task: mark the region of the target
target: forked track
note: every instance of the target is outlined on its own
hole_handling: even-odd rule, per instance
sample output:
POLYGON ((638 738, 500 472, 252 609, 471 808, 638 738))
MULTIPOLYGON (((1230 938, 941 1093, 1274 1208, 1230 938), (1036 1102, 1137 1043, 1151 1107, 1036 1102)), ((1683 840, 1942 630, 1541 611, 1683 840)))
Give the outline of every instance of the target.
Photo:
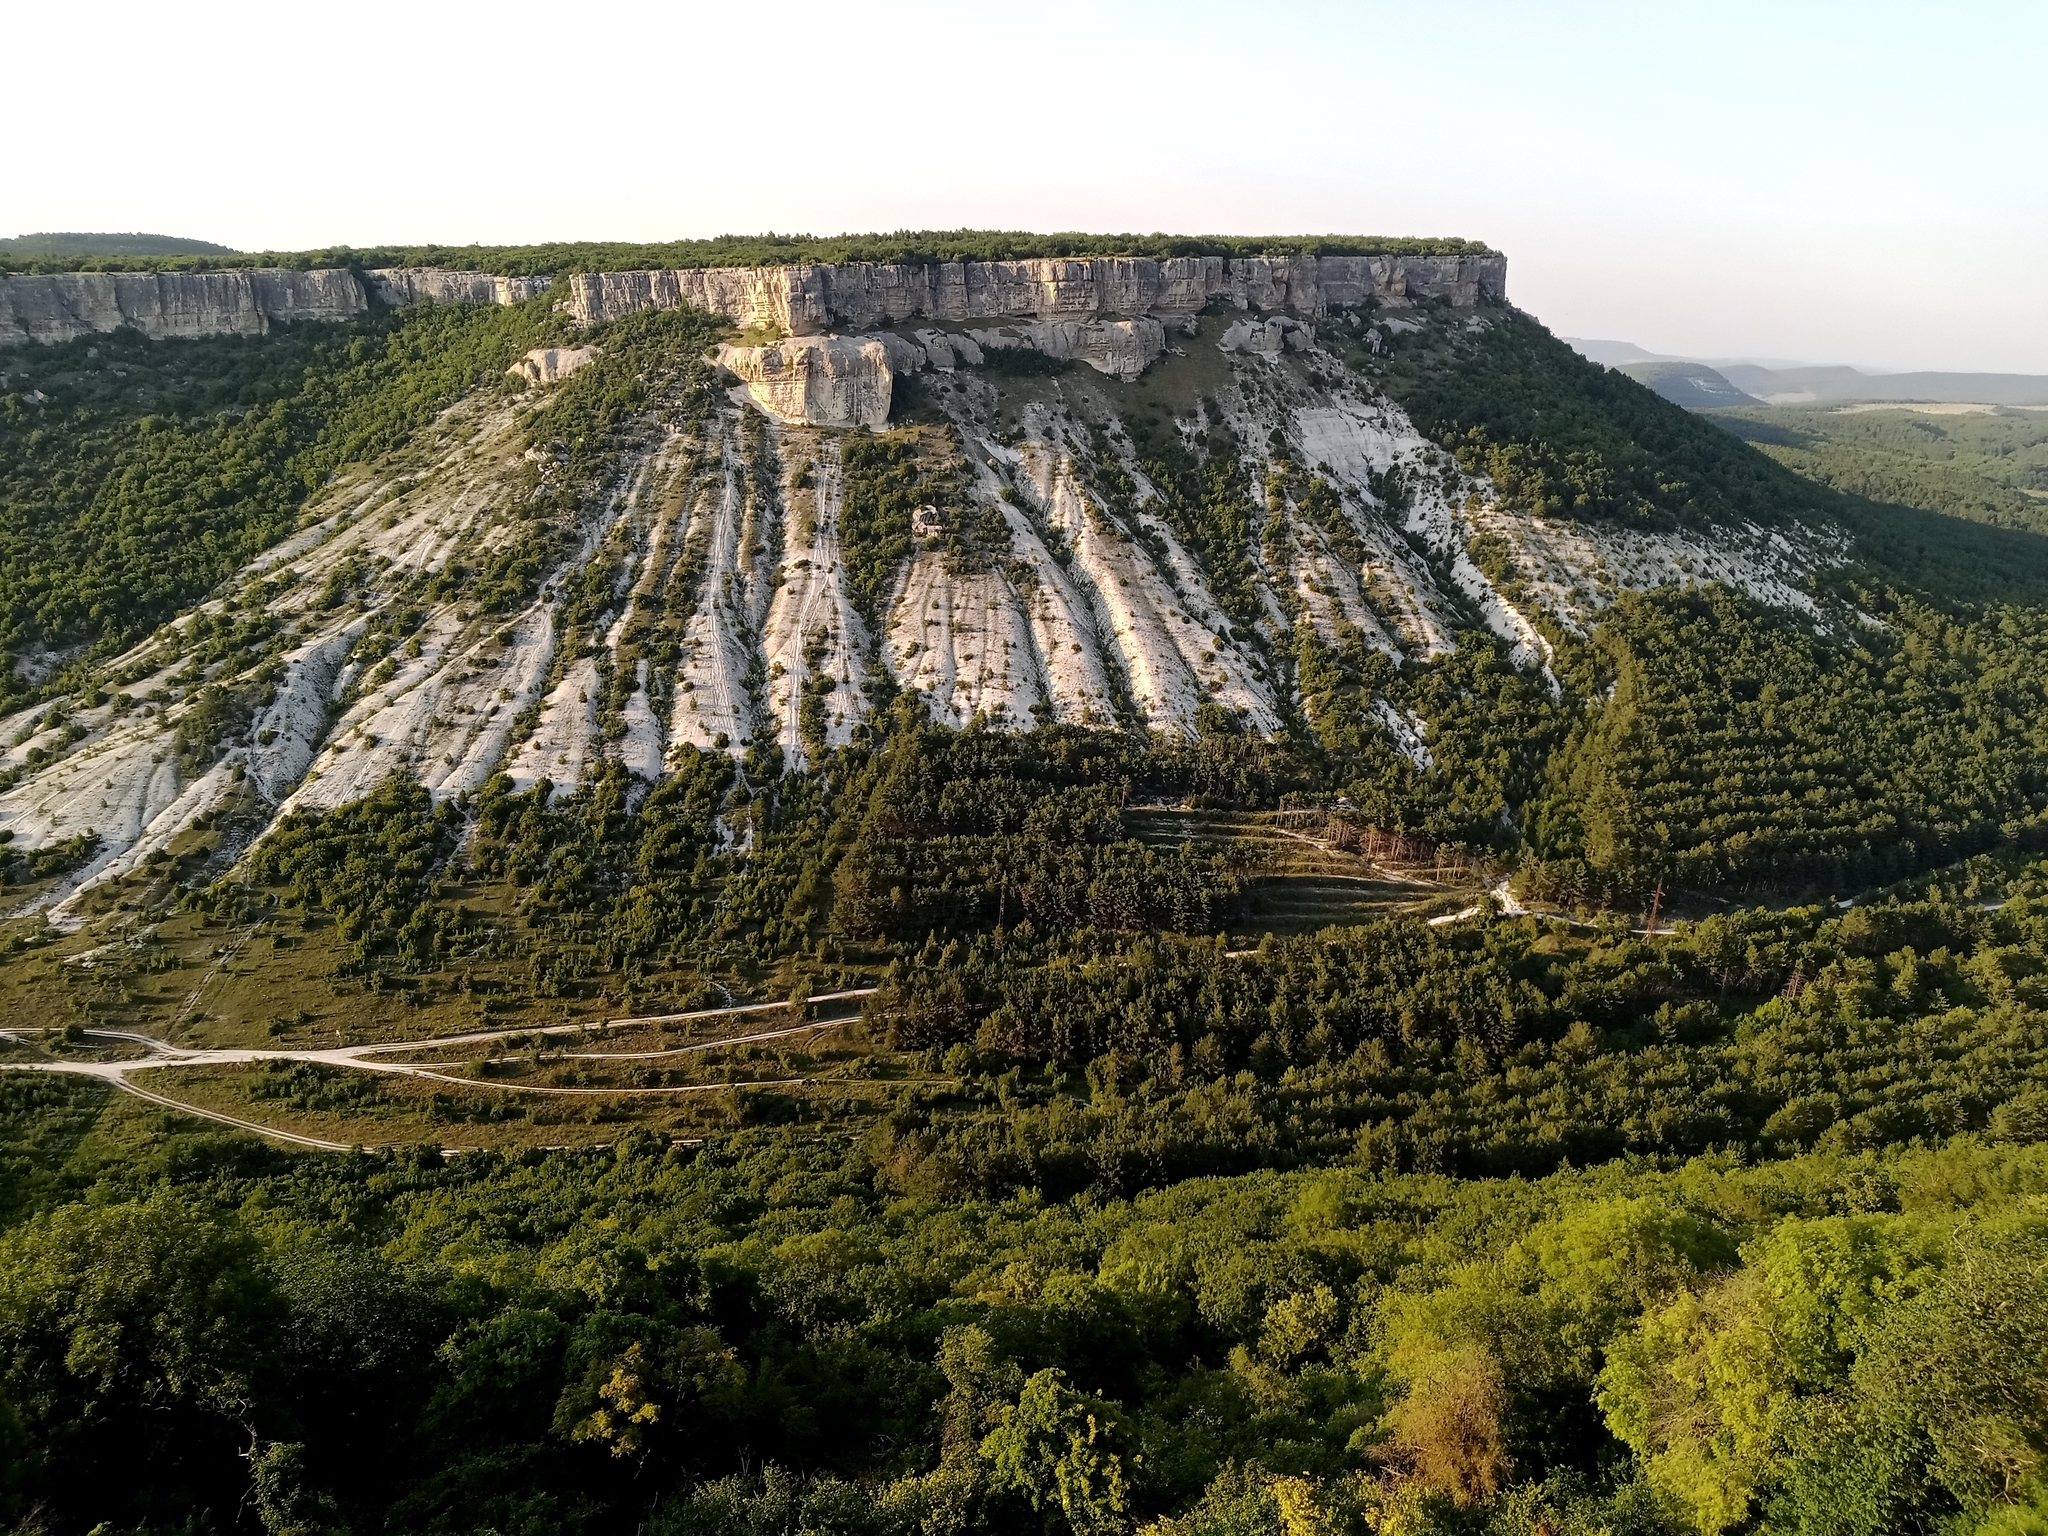
MULTIPOLYGON (((265 1050, 249 1048, 188 1049, 124 1030, 85 1031, 86 1038, 140 1045, 149 1054, 126 1061, 0 1061, 0 1070, 50 1072, 93 1077, 160 1106, 240 1128, 286 1144, 327 1151, 350 1151, 350 1146, 288 1131, 174 1099, 131 1081, 133 1074, 154 1069, 252 1064, 273 1061, 298 1062, 510 1091, 562 1095, 678 1095, 716 1092, 732 1084, 596 1087, 572 1087, 457 1077, 444 1069, 448 1064, 380 1059, 393 1051, 424 1051, 503 1040, 705 1020, 790 1008, 788 1002, 766 1002, 664 1015, 625 1017, 589 1024, 517 1027, 422 1040, 374 1043, 317 1050, 265 1050)), ((739 1036, 700 1041, 643 1052, 563 1052, 565 1059, 601 1061, 653 1060, 810 1034, 851 1020, 827 1019, 739 1036)), ((878 989, 870 987, 819 995, 807 1001, 816 1004, 866 998, 878 989)), ((795 1078, 744 1085, 766 1087, 799 1086, 806 1079, 795 1078)), ((0 1030, 0 1038, 25 1043, 32 1037, 26 1031, 0 1030)))

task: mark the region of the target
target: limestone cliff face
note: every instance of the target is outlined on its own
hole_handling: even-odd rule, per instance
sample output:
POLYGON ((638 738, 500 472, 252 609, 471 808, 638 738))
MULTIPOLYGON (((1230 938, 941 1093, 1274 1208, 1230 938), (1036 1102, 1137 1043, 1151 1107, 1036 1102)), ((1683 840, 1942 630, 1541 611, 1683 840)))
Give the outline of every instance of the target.
POLYGON ((425 302, 515 304, 549 291, 551 278, 503 278, 489 273, 401 268, 371 271, 366 280, 350 270, 247 269, 223 272, 79 273, 0 276, 0 346, 29 342, 59 342, 130 326, 152 339, 265 334, 276 324, 347 319, 368 309, 373 301, 394 306, 425 302))
POLYGON ((421 268, 374 269, 367 275, 372 289, 382 302, 393 307, 417 303, 471 303, 504 305, 517 304, 546 293, 552 285, 551 277, 508 277, 482 272, 421 268))
POLYGON ((367 309, 368 299, 355 274, 345 270, 249 269, 215 273, 75 273, 0 277, 0 345, 59 341, 130 326, 153 339, 194 337, 220 334, 261 335, 277 323, 346 319, 367 309))
POLYGON ((774 325, 796 335, 891 325, 914 319, 962 321, 1019 316, 1045 320, 1196 314, 1214 300, 1267 311, 1282 310, 1310 319, 1375 298, 1395 302, 1442 296, 1461 306, 1506 296, 1504 256, 1305 257, 1049 259, 909 265, 864 264, 593 273, 569 277, 564 308, 581 323, 595 323, 643 309, 689 306, 727 315, 737 323, 774 325))
MULTIPOLYGON (((1466 306, 1505 295, 1505 257, 1285 257, 1035 260, 908 265, 859 264, 577 274, 568 279, 564 310, 586 325, 647 308, 693 307, 800 336, 872 329, 918 319, 956 322, 1015 319, 1063 329, 1032 335, 1026 344, 1126 377, 1133 357, 1153 346, 1150 332, 1113 330, 1118 324, 1190 316, 1216 301, 1309 321, 1371 298, 1394 303, 1441 296, 1466 306)), ((222 334, 261 335, 277 324, 350 318, 376 303, 520 303, 549 291, 551 279, 419 268, 369 271, 252 269, 221 272, 81 273, 0 276, 0 345, 59 341, 129 326, 154 339, 222 334)))

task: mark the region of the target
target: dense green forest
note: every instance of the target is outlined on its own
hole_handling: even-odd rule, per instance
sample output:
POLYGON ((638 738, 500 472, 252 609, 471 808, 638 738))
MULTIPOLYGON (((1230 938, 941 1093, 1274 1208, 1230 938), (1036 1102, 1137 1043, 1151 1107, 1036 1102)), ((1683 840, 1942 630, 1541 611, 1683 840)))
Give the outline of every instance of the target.
POLYGON ((1535 887, 1556 895, 1645 890, 1660 880, 1712 890, 1813 887, 1847 894, 2004 843, 2048 843, 2048 627, 2039 608, 1997 608, 1969 622, 1907 600, 1888 601, 1852 643, 1824 639, 1718 590, 1624 597, 1594 640, 1614 694, 1550 763, 1548 789, 1531 811, 1530 839, 1535 887))
MULTIPOLYGON (((423 306, 374 314, 351 324, 307 326, 262 337, 150 342, 127 330, 55 345, 30 344, 8 351, 0 396, 0 654, 47 650, 103 655, 133 642, 291 530, 301 503, 339 468, 394 448, 479 381, 493 380, 556 325, 543 300, 519 307, 423 306)), ((19 691, 24 684, 11 667, 0 669, 0 691, 19 691)))
POLYGON ((2048 533, 2048 411, 2013 409, 1953 412, 1902 407, 1845 409, 1757 407, 1712 412, 1707 418, 1754 445, 1770 458, 1810 479, 1854 495, 2005 527, 2048 533))
POLYGON ((1043 233, 960 229, 824 236, 767 234, 647 243, 571 242, 524 246, 398 246, 229 255, 49 257, 0 251, 0 271, 123 270, 223 270, 242 267, 292 268, 433 266, 521 275, 584 271, 870 262, 919 264, 1060 257, 1167 257, 1283 255, 1498 255, 1485 243, 1463 239, 1326 235, 1268 236, 1174 236, 1162 234, 1043 233))
POLYGON ((97 1086, 0 1077, 7 1198, 0 1247, 0 1371, 12 1511, 29 1529, 342 1531, 1179 1532, 2029 1532, 2043 1516, 2047 1386, 2048 868, 1843 913, 1743 914, 1651 940, 1530 921, 1441 931, 1399 922, 1229 957, 1200 944, 1070 940, 906 967, 869 1014, 944 1059, 932 1084, 871 1123, 743 1130, 698 1148, 633 1136, 581 1154, 293 1156, 147 1115, 109 1122, 97 1086))
MULTIPOLYGON (((1531 890, 1555 899, 1641 898, 1662 881, 1696 889, 1857 891, 1994 846, 2048 837, 2041 607, 2048 543, 2022 518, 1996 529, 1960 516, 1938 496, 1871 498, 1881 485, 1833 485, 1795 457, 1776 464, 1715 425, 1781 412, 1694 414, 1577 355, 1524 315, 1476 328, 1423 329, 1398 337, 1385 358, 1352 353, 1460 461, 1536 514, 1679 526, 1741 519, 1764 527, 1824 517, 1855 532, 1855 563, 1814 593, 1854 629, 1832 635, 1720 589, 1622 596, 1584 646, 1567 641, 1560 664, 1586 710, 1546 726, 1542 699, 1477 711, 1503 739, 1453 757, 1498 761, 1518 743, 1547 782, 1536 791, 1525 767, 1495 803, 1516 819, 1531 890)), ((1341 727, 1346 691, 1375 692, 1444 717, 1384 674, 1386 666, 1356 651, 1350 662, 1320 657, 1302 676, 1328 679, 1325 708, 1310 707, 1325 747, 1373 767, 1349 792, 1384 822, 1471 842, 1484 822, 1418 815, 1419 786, 1369 728, 1341 727)), ((1829 416, 1831 431, 1888 440, 1901 431, 1891 413, 1829 416)), ((2032 427, 1981 431, 1986 458, 2015 454, 2032 427)))

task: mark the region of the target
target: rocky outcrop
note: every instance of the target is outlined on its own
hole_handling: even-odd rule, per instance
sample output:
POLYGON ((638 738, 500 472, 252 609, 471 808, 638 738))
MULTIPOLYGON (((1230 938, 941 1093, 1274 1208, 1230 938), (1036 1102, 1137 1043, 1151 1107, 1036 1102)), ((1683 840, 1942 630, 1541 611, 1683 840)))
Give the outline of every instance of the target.
POLYGON ((1165 346, 1165 328, 1157 319, 1146 317, 1134 320, 1059 320, 993 330, 968 331, 966 340, 980 350, 1022 346, 1056 359, 1082 362, 1100 372, 1128 380, 1135 379, 1160 356, 1165 346))
POLYGON ((925 351, 930 367, 949 372, 963 365, 981 366, 985 360, 981 347, 971 336, 951 334, 933 329, 921 329, 913 332, 916 342, 925 351))
POLYGON ((1395 303, 1442 296, 1462 306, 1505 297, 1504 256, 1276 256, 1244 257, 1046 259, 913 265, 860 264, 572 274, 563 307, 581 323, 595 323, 647 308, 693 307, 726 315, 741 325, 772 325, 795 335, 866 329, 920 319, 957 322, 1012 317, 1044 319, 1191 315, 1219 300, 1245 309, 1284 310, 1307 320, 1372 299, 1395 303))
POLYGON ((1239 319, 1226 329, 1218 344, 1222 350, 1276 355, 1285 350, 1309 350, 1314 344, 1313 329, 1286 317, 1275 316, 1262 321, 1250 318, 1239 319))
POLYGON ((1083 363, 1103 373, 1127 380, 1136 379, 1165 349, 1165 329, 1159 321, 1148 317, 1135 320, 1063 320, 951 333, 926 328, 915 332, 915 342, 886 331, 868 337, 798 336, 765 346, 720 346, 716 360, 742 382, 747 398, 784 424, 824 427, 866 426, 879 431, 887 422, 896 377, 928 367, 949 371, 961 365, 983 365, 988 352, 1016 348, 1083 363))
POLYGON ((576 348, 540 348, 531 350, 506 372, 521 376, 530 387, 551 384, 569 376, 593 359, 599 350, 594 347, 576 348))
POLYGON ((225 272, 75 273, 0 277, 0 345, 62 341, 130 326, 151 339, 186 338, 220 334, 263 335, 278 323, 344 320, 362 312, 370 302, 361 282, 348 270, 249 269, 225 272))
POLYGON ((505 305, 518 304, 548 292, 554 280, 546 276, 508 277, 482 272, 421 268, 375 269, 368 273, 369 284, 380 301, 393 307, 416 303, 468 303, 505 305))
POLYGON ((924 351, 894 336, 863 338, 805 336, 792 338, 766 346, 720 346, 717 361, 739 378, 748 398, 777 420, 790 425, 884 428, 888 421, 895 372, 914 371, 925 363, 924 351))
POLYGON ((1165 331, 1160 321, 1148 317, 1135 320, 1060 320, 950 334, 932 329, 916 331, 914 343, 888 331, 865 337, 797 336, 766 346, 720 346, 716 359, 742 382, 747 398, 784 424, 832 427, 863 425, 879 431, 887 423, 896 377, 931 366, 945 370, 984 363, 987 352, 1014 349, 1036 351, 1053 358, 1082 362, 1098 371, 1127 380, 1138 377, 1165 349, 1165 331))

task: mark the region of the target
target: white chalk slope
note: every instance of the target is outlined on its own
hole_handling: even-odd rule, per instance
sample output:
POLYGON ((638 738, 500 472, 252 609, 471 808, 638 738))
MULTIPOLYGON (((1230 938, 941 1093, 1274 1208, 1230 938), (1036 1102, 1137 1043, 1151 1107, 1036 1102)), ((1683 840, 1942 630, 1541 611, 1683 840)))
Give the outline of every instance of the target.
MULTIPOLYGON (((1128 724, 1185 735, 1206 703, 1270 732, 1293 706, 1290 658, 1297 624, 1333 641, 1346 625, 1394 655, 1439 656, 1474 612, 1534 667, 1547 667, 1549 643, 1471 557, 1475 539, 1510 550, 1515 589, 1568 632, 1582 632, 1621 591, 1711 579, 1824 623, 1802 580, 1843 558, 1844 544, 1821 533, 1747 528, 1671 533, 1544 521, 1508 509, 1487 482, 1459 472, 1404 416, 1290 325, 1283 345, 1209 358, 1208 409, 1173 423, 1186 435, 1226 426, 1244 449, 1255 514, 1246 554, 1255 575, 1255 623, 1227 614, 1205 568, 1164 520, 1118 415, 1132 399, 1130 382, 1079 370, 1005 395, 961 344, 933 393, 951 424, 926 440, 951 443, 968 511, 997 511, 1008 545, 958 558, 939 536, 920 537, 869 616, 858 611, 842 554, 845 432, 754 418, 742 394, 695 433, 651 424, 536 595, 513 612, 475 613, 461 588, 436 598, 432 578, 517 542, 534 468, 513 409, 493 396, 458 404, 412 449, 356 471, 314 498, 298 532, 189 614, 104 669, 102 698, 79 697, 0 720, 0 766, 22 774, 0 798, 0 824, 20 851, 96 834, 92 859, 37 900, 66 921, 83 890, 133 869, 218 812, 255 834, 278 814, 357 801, 396 772, 449 800, 504 772, 522 791, 545 779, 566 794, 611 760, 651 782, 690 748, 734 754, 773 740, 789 768, 851 740, 885 681, 951 725, 1128 724), (211 756, 181 750, 180 730, 215 684, 258 702, 211 756), (253 599, 267 632, 249 647, 195 666, 185 632, 250 621, 253 599), (1339 539, 1297 505, 1311 474, 1333 487, 1350 536, 1339 539), (603 612, 568 625, 564 597, 595 564, 603 612), (1103 429, 1131 489, 1121 501, 1104 493, 1096 447, 1103 429), (1398 468, 1409 496, 1398 514, 1373 492, 1398 468), (1273 474, 1277 440, 1296 469, 1291 483, 1273 474)), ((1393 744, 1427 766, 1426 725, 1379 703, 1393 744)))

